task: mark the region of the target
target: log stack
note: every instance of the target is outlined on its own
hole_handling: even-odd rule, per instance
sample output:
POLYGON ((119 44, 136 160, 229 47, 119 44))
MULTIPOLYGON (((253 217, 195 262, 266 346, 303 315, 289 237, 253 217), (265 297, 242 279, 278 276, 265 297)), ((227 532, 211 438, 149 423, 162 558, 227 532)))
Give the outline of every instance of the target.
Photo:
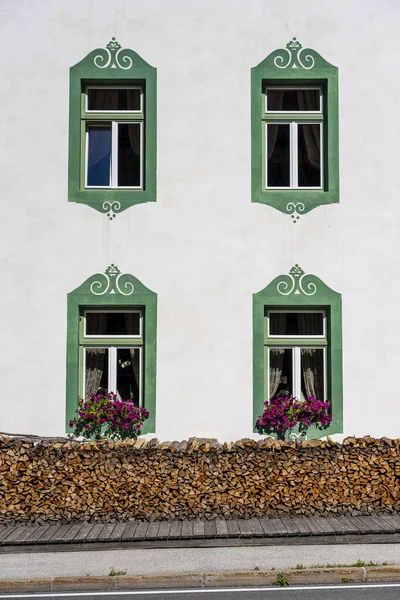
POLYGON ((151 520, 195 518, 248 518, 256 516, 294 514, 363 514, 400 511, 400 439, 348 438, 341 444, 325 441, 282 442, 267 437, 259 441, 247 439, 221 444, 214 440, 192 438, 188 441, 159 443, 156 439, 148 441, 142 438, 120 442, 109 441, 37 440, 0 436, 0 523, 85 520, 111 522, 133 519, 151 520))

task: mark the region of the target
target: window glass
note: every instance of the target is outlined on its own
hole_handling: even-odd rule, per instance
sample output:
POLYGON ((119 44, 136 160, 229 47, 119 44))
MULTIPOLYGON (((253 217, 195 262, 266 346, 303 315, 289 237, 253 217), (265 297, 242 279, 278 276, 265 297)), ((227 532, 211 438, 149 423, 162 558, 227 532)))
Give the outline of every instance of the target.
POLYGON ((290 124, 267 124, 267 151, 268 155, 267 176, 267 183, 268 187, 290 187, 290 124))
POLYGON ((298 183, 299 187, 319 187, 321 184, 321 124, 298 124, 298 183))
POLYGON ((100 388, 107 392, 109 383, 108 377, 109 352, 108 348, 85 348, 85 389, 84 394, 86 398, 91 394, 96 394, 100 388))
POLYGON ((309 396, 313 396, 321 400, 325 398, 324 379, 324 350, 321 348, 273 348, 269 349, 269 398, 287 397, 293 395, 299 399, 304 399, 309 396), (297 359, 300 355, 300 361, 297 359))
POLYGON ((88 144, 87 153, 88 153, 87 164, 87 186, 110 186, 111 162, 111 123, 96 123, 87 125, 88 144))
POLYGON ((136 336, 140 335, 140 312, 86 312, 85 318, 86 324, 86 336, 100 336, 104 337, 113 336, 136 336))
POLYGON ((311 396, 321 400, 325 399, 324 382, 324 349, 301 348, 300 353, 301 351, 301 389, 304 397, 311 396))
POLYGON ((104 88, 95 89, 89 88, 87 91, 87 110, 92 111, 141 111, 141 89, 126 89, 104 88))
POLYGON ((118 123, 118 186, 122 187, 127 186, 137 187, 141 185, 141 126, 139 123, 129 124, 118 123))
POLYGON ((320 89, 277 89, 267 89, 266 96, 267 94, 267 111, 303 112, 311 111, 315 112, 321 110, 320 99, 320 89))
POLYGON ((269 312, 269 335, 276 336, 320 336, 324 335, 324 321, 322 312, 269 312))
POLYGON ((136 405, 139 405, 140 397, 139 398, 140 390, 140 350, 131 348, 117 348, 117 363, 116 367, 117 373, 117 396, 123 400, 132 399, 136 405))
POLYGON ((285 397, 293 395, 293 350, 289 348, 275 348, 269 350, 269 399, 281 397, 285 397))

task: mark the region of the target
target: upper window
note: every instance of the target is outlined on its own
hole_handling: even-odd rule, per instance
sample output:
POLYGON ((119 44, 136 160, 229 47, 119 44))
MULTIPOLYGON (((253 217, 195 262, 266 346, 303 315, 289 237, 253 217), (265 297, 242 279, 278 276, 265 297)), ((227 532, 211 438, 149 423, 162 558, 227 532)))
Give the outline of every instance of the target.
MULTIPOLYGON (((253 381, 254 403, 254 419, 263 412, 263 401, 281 397, 295 397, 302 400, 311 395, 320 400, 327 400, 331 401, 332 420, 327 433, 342 433, 342 346, 341 323, 341 295, 329 288, 317 277, 305 274, 299 266, 295 265, 288 274, 277 277, 264 289, 253 296, 253 332, 254 376, 253 381)), ((323 433, 316 429, 309 432, 312 437, 320 437, 323 433)))
POLYGON ((143 189, 143 134, 144 126, 143 91, 141 87, 119 88, 87 87, 84 91, 82 118, 83 126, 85 130, 85 188, 120 188, 143 189))
POLYGON ((71 68, 70 89, 69 189, 69 201, 84 203, 107 215, 112 220, 118 213, 135 204, 156 200, 156 70, 131 50, 125 50, 113 39, 106 48, 93 51, 82 61, 71 68))
POLYGON ((118 398, 123 400, 130 399, 138 406, 143 406, 149 411, 150 415, 143 428, 144 433, 155 431, 156 352, 156 313, 157 299, 156 294, 147 288, 131 275, 121 273, 115 265, 110 265, 103 274, 94 275, 68 295, 67 385, 66 426, 68 432, 69 422, 74 418, 79 396, 86 398, 91 394, 101 390, 115 393, 118 398))
POLYGON ((323 179, 323 112, 322 107, 323 96, 321 88, 279 88, 265 87, 265 114, 263 118, 265 122, 266 188, 283 189, 289 188, 300 189, 322 189, 323 179))
POLYGON ((337 70, 313 50, 303 48, 295 38, 284 49, 273 52, 252 71, 252 201, 270 205, 284 213, 290 214, 294 224, 305 213, 320 205, 339 202, 338 169, 338 99, 337 70))

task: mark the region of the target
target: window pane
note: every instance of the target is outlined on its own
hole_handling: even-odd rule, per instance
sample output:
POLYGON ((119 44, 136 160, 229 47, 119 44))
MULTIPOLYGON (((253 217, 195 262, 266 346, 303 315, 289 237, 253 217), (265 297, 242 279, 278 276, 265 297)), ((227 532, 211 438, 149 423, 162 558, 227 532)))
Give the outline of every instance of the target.
POLYGON ((303 397, 312 396, 320 400, 325 400, 324 383, 324 349, 311 349, 301 348, 301 385, 303 397))
POLYGON ((293 394, 293 383, 292 379, 293 375, 293 349, 275 348, 273 349, 269 349, 269 399, 290 396, 293 394))
POLYGON ((108 349, 102 348, 85 348, 85 399, 91 394, 96 394, 101 388, 104 392, 108 390, 108 361, 109 357, 108 353, 108 349))
POLYGON ((269 334, 276 336, 319 336, 324 335, 323 313, 320 312, 316 313, 300 312, 296 313, 292 312, 269 312, 269 334))
POLYGON ((299 90, 267 89, 267 111, 303 112, 312 111, 320 111, 320 89, 299 90))
POLYGON ((321 140, 320 136, 321 124, 298 124, 298 183, 299 187, 321 187, 321 140))
POLYGON ((141 185, 141 126, 139 123, 131 124, 126 124, 118 123, 118 186, 124 186, 137 187, 141 185))
POLYGON ((267 124, 267 153, 268 157, 267 174, 267 187, 290 187, 290 128, 289 124, 267 124))
POLYGON ((128 312, 110 312, 106 313, 94 312, 86 312, 86 336, 101 336, 105 337, 112 336, 136 336, 140 335, 140 313, 128 312))
POLYGON ((111 124, 107 124, 94 124, 88 125, 87 132, 88 130, 87 169, 87 186, 110 186, 111 144, 111 124))
POLYGON ((117 351, 117 395, 123 400, 133 399, 135 404, 139 405, 140 400, 139 396, 140 384, 140 349, 119 348, 117 351))
POLYGON ((88 110, 93 111, 137 111, 141 110, 141 89, 87 89, 88 106, 88 110))

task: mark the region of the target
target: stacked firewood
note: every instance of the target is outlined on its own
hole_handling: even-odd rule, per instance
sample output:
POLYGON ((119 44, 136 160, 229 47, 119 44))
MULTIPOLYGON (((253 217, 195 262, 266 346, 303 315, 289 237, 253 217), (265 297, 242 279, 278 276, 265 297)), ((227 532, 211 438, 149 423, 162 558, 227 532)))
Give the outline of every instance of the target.
POLYGON ((136 518, 148 520, 190 518, 246 518, 265 515, 302 514, 367 514, 371 512, 397 512, 400 508, 400 440, 366 438, 347 438, 342 444, 326 441, 281 442, 267 437, 259 441, 247 439, 221 444, 214 440, 193 438, 188 441, 160 443, 156 440, 114 441, 37 440, 0 436, 0 522, 89 520, 111 522, 136 518))

